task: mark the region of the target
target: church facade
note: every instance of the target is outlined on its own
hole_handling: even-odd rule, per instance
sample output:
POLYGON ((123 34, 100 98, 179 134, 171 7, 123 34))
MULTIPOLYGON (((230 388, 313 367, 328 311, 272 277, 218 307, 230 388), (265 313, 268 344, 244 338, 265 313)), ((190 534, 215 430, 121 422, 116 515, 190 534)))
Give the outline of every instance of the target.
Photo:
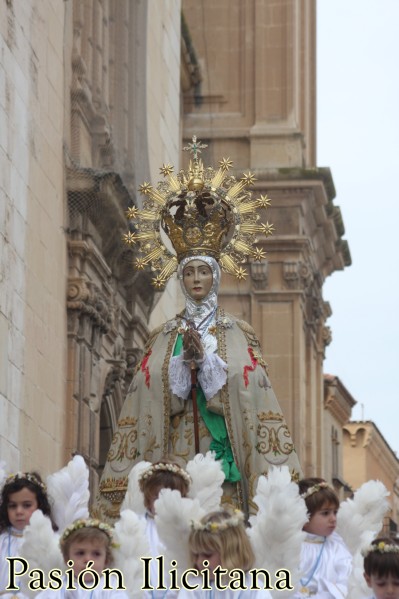
POLYGON ((316 1, 287 0, 196 2, 191 0, 3 0, 0 4, 0 248, 0 398, 2 406, 0 455, 12 469, 40 468, 44 475, 64 464, 75 452, 84 456, 92 471, 92 491, 97 485, 123 400, 150 329, 174 314, 181 307, 176 281, 171 281, 163 293, 151 286, 151 272, 133 270, 134 247, 126 247, 122 238, 127 229, 126 209, 141 204, 138 186, 145 181, 158 182, 161 164, 184 165, 182 148, 194 133, 207 146, 202 155, 204 163, 215 164, 223 157, 232 159, 237 173, 252 171, 255 176, 254 193, 270 197, 271 205, 261 217, 274 225, 274 235, 261 242, 268 260, 249 265, 250 277, 239 284, 226 275, 221 295, 224 308, 254 325, 268 361, 270 377, 289 425, 305 475, 325 474, 338 480, 343 479, 342 459, 332 462, 332 447, 342 447, 342 426, 350 417, 350 402, 327 403, 323 370, 324 351, 332 336, 327 323, 332 309, 322 295, 325 278, 350 265, 350 255, 330 170, 316 165, 316 1))

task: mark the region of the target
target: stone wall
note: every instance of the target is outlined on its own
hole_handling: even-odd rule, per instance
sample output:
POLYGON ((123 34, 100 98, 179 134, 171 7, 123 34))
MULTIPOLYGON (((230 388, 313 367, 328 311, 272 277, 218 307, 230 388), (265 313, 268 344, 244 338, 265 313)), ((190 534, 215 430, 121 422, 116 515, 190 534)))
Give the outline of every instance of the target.
POLYGON ((1 265, 0 286, 0 397, 1 404, 0 435, 0 453, 10 469, 39 467, 45 472, 52 469, 62 461, 64 446, 66 337, 65 293, 66 283, 66 248, 63 169, 63 96, 64 92, 63 69, 64 2, 48 0, 8 0, 0 3, 0 246, 1 265))

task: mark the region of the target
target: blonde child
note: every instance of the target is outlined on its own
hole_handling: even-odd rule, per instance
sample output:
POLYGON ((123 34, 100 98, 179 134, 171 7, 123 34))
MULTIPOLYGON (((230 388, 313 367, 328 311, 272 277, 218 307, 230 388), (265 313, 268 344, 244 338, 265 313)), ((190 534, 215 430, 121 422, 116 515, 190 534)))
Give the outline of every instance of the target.
POLYGON ((372 595, 374 599, 399 599, 399 540, 381 537, 374 540, 368 548, 363 552, 364 558, 364 576, 368 586, 372 591, 372 595))
POLYGON ((309 478, 299 481, 299 492, 305 501, 308 512, 309 519, 302 529, 308 534, 301 548, 300 571, 301 569, 300 587, 296 591, 295 595, 297 599, 311 595, 313 599, 342 599, 347 593, 347 587, 352 565, 352 556, 341 538, 335 531, 339 506, 339 500, 334 490, 321 478, 309 478))
POLYGON ((207 576, 190 577, 186 580, 190 586, 199 585, 194 591, 183 587, 179 592, 178 599, 199 599, 220 597, 236 599, 243 593, 249 598, 256 599, 272 599, 269 591, 265 589, 251 590, 248 572, 254 566, 255 558, 250 541, 245 528, 243 515, 238 509, 234 512, 223 510, 208 514, 198 522, 192 524, 192 528, 189 538, 189 546, 191 561, 194 568, 200 572, 208 570, 207 576), (229 588, 229 572, 239 569, 243 572, 244 582, 241 589, 233 590, 229 588), (211 588, 203 588, 205 578, 209 578, 211 588), (223 585, 227 586, 227 590, 220 590, 223 585), (225 575, 220 569, 226 570, 225 575))
MULTIPOLYGON (((46 486, 37 472, 18 472, 7 477, 1 491, 0 508, 0 595, 7 595, 5 589, 9 582, 9 564, 6 558, 19 556, 23 538, 23 532, 35 510, 40 509, 44 515, 51 517, 51 509, 47 494, 46 486)), ((15 595, 15 591, 10 594, 15 595)))
POLYGON ((110 589, 104 589, 106 580, 103 575, 104 570, 111 567, 113 563, 112 546, 113 541, 112 528, 107 524, 95 519, 79 519, 65 529, 60 540, 60 546, 63 558, 68 569, 73 568, 73 580, 67 576, 63 578, 61 588, 57 590, 48 589, 38 594, 38 599, 52 599, 63 598, 73 592, 74 599, 100 599, 104 597, 108 599, 116 598, 121 599, 128 599, 127 593, 122 589, 123 583, 122 576, 110 574, 109 581, 110 589), (67 586, 72 584, 77 590, 68 590, 67 586), (95 572, 98 576, 90 574, 89 569, 95 572), (91 568, 87 568, 88 562, 92 562, 91 568))
MULTIPOLYGON (((150 467, 143 471, 139 479, 140 490, 142 491, 146 511, 145 515, 146 523, 146 533, 150 548, 151 557, 155 558, 163 553, 164 549, 163 545, 160 540, 154 518, 155 514, 155 503, 162 489, 169 489, 179 491, 182 497, 186 497, 190 487, 191 479, 187 472, 171 459, 165 459, 152 464, 150 467)), ((155 590, 148 593, 152 599, 163 599, 166 595, 170 597, 177 594, 173 591, 155 590)), ((158 569, 156 561, 153 559, 151 563, 151 585, 156 589, 158 578, 158 569)))

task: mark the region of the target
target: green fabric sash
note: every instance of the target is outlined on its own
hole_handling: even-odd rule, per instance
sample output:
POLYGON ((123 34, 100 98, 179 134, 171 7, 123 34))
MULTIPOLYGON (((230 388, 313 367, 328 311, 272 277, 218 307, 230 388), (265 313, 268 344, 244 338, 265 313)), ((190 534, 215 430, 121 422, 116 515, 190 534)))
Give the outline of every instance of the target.
MULTIPOLYGON (((212 438, 209 449, 214 452, 217 460, 221 460, 222 464, 222 468, 225 475, 225 480, 234 483, 241 480, 241 476, 233 457, 231 446, 227 431, 225 420, 223 416, 209 411, 208 412, 206 399, 199 383, 197 386, 197 405, 202 418, 212 438)), ((181 354, 183 342, 183 338, 181 334, 178 334, 173 355, 176 356, 181 354)))

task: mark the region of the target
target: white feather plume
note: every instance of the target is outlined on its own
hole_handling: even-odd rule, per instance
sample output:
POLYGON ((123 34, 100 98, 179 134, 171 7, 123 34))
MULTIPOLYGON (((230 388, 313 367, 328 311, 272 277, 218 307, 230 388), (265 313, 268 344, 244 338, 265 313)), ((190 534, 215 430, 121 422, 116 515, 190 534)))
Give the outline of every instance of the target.
POLYGON ((390 507, 386 498, 390 494, 384 485, 381 481, 371 480, 363 484, 355 493, 353 499, 348 499, 341 503, 337 518, 337 532, 340 534, 352 555, 361 550, 362 540, 362 535, 368 531, 376 534, 382 529, 383 523, 383 519, 390 507))
MULTIPOLYGON (((348 599, 363 599, 366 597, 370 596, 370 591, 364 577, 364 558, 360 551, 357 551, 353 557, 352 570, 348 583, 348 593, 347 595, 348 599)), ((370 531, 362 532, 360 543, 362 547, 367 547, 375 537, 374 533, 370 531)))
POLYGON ((124 583, 130 598, 135 599, 143 596, 143 592, 141 589, 143 578, 143 563, 140 558, 150 554, 149 545, 146 534, 146 524, 145 520, 131 510, 124 509, 121 513, 120 518, 116 523, 114 529, 114 536, 116 547, 113 551, 114 559, 114 566, 122 572, 124 577, 124 583))
POLYGON ((220 509, 220 503, 223 492, 222 485, 225 478, 222 467, 221 462, 216 460, 214 452, 208 451, 205 455, 201 454, 197 454, 194 458, 187 463, 186 470, 191 477, 192 481, 188 495, 192 499, 196 498, 206 513, 220 509))
POLYGON ((47 486, 48 494, 52 501, 52 518, 57 525, 60 531, 64 530, 69 524, 78 519, 89 517, 89 511, 88 506, 90 497, 89 486, 89 470, 82 456, 76 454, 66 466, 51 475, 47 477, 47 486))
POLYGON ((141 461, 134 465, 129 474, 128 479, 128 485, 124 500, 121 505, 121 511, 126 509, 131 510, 139 514, 144 514, 146 510, 144 504, 144 497, 139 485, 139 479, 143 471, 151 466, 151 462, 141 461))
MULTIPOLYGON (((298 485, 291 481, 291 476, 287 466, 273 467, 269 470, 267 477, 263 476, 259 477, 257 489, 254 501, 258 506, 258 513, 250 518, 250 526, 248 533, 256 558, 256 567, 266 569, 273 574, 278 570, 283 568, 291 572, 291 578, 294 585, 299 580, 300 572, 300 560, 301 546, 306 534, 301 528, 308 522, 306 504, 299 494, 298 485)), ((277 596, 281 599, 283 591, 276 591, 277 596)))
POLYGON ((165 547, 165 565, 168 566, 172 560, 177 560, 177 569, 180 574, 189 567, 191 567, 190 560, 188 540, 191 528, 191 521, 201 519, 205 512, 197 499, 182 498, 178 490, 163 489, 155 503, 155 521, 160 539, 165 547))
POLYGON ((43 514, 40 510, 35 510, 32 515, 29 523, 25 528, 23 534, 23 539, 20 551, 20 555, 28 561, 30 570, 37 567, 46 573, 55 568, 64 569, 64 560, 59 545, 59 535, 53 531, 52 524, 49 518, 43 514))
POLYGON ((2 488, 4 483, 7 476, 7 469, 5 461, 0 461, 0 491, 2 488))
POLYGON ((371 480, 364 483, 354 494, 353 499, 348 499, 341 503, 337 518, 337 531, 342 537, 353 557, 352 572, 348 582, 348 599, 360 599, 371 594, 363 577, 363 557, 361 553, 362 549, 368 546, 382 528, 384 517, 390 508, 387 498, 389 492, 381 481, 371 480))

